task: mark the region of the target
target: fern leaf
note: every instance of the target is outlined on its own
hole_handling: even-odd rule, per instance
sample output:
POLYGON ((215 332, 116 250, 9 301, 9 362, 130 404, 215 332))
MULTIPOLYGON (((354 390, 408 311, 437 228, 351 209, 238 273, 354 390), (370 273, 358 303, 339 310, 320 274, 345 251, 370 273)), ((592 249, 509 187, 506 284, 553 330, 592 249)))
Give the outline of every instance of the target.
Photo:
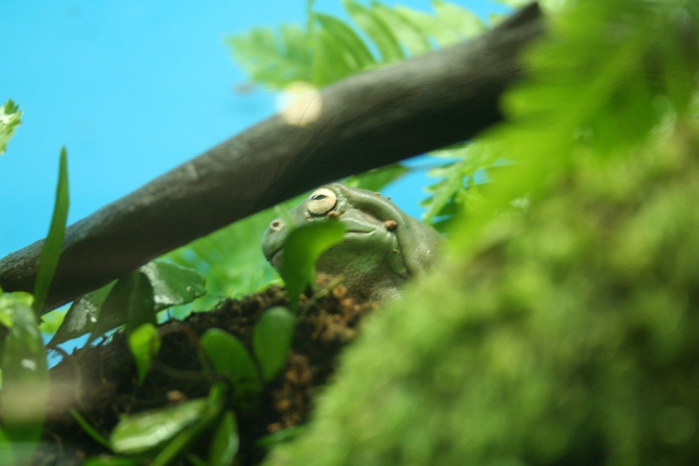
POLYGON ((372 40, 382 56, 382 62, 387 63, 403 60, 405 56, 398 40, 390 29, 374 11, 351 0, 345 0, 344 4, 346 9, 352 18, 372 40))
POLYGON ((343 50, 343 56, 346 57, 351 68, 356 72, 363 70, 376 63, 376 61, 371 53, 369 49, 355 31, 345 23, 331 16, 322 14, 314 14, 323 29, 340 45, 343 50))
POLYGON ((469 38, 480 34, 484 32, 488 29, 487 25, 477 16, 468 10, 457 5, 441 0, 432 0, 437 16, 441 22, 449 27, 456 33, 465 38, 469 38))
POLYGON ((416 56, 426 53, 434 49, 430 42, 429 37, 413 24, 402 16, 394 9, 388 7, 375 1, 372 6, 376 15, 389 27, 398 40, 407 50, 411 55, 416 56))
POLYGON ((289 83, 295 81, 311 81, 312 74, 311 54, 307 35, 296 26, 292 25, 286 25, 281 27, 281 34, 277 37, 270 28, 259 28, 242 35, 228 38, 227 42, 232 49, 236 59, 251 76, 251 80, 264 85, 272 89, 281 89, 289 83))

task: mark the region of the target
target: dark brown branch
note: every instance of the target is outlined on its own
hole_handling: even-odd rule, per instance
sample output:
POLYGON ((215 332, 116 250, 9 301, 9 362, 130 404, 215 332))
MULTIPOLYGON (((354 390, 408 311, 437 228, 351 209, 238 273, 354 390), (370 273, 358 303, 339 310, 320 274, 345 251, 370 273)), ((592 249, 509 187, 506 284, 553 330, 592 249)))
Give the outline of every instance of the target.
MULTIPOLYGON (((467 139, 501 119, 497 103, 504 90, 522 71, 516 59, 523 46, 542 34, 543 28, 539 7, 535 4, 521 11, 508 21, 477 39, 393 66, 353 76, 322 90, 315 99, 321 103, 321 112, 317 120, 304 126, 290 124, 276 115, 232 138, 69 227, 66 233, 64 249, 46 309, 54 308, 133 270, 149 260, 227 225, 326 182, 387 164, 467 139)), ((5 291, 32 290, 43 240, 9 255, 0 261, 0 285, 5 291)))

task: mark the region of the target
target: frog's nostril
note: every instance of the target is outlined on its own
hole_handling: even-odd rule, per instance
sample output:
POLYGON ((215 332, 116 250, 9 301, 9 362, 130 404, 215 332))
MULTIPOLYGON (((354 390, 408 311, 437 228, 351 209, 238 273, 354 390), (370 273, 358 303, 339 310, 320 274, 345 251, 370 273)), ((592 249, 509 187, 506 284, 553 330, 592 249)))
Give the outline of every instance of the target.
POLYGON ((277 219, 275 219, 275 220, 271 222, 270 227, 273 230, 278 230, 282 227, 283 223, 281 220, 277 219))

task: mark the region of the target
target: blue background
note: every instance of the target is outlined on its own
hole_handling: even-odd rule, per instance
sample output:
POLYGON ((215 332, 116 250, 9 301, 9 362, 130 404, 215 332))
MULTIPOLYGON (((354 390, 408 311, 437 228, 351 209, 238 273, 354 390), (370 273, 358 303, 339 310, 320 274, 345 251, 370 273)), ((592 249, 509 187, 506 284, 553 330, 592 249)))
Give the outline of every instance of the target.
MULTIPOLYGON (((176 2, 162 0, 74 1, 3 0, 0 5, 2 23, 0 89, 0 105, 11 97, 24 112, 23 122, 0 160, 0 258, 45 236, 48 229, 56 186, 59 150, 63 145, 68 149, 71 203, 68 223, 73 223, 242 130, 271 115, 275 110, 275 96, 258 88, 245 93, 235 91, 247 78, 232 60, 223 38, 259 26, 275 27, 285 22, 306 23, 306 2, 301 0, 283 0, 176 2)), ((424 177, 412 177, 384 192, 410 213, 419 217, 417 201, 423 197, 424 177)), ((489 1, 454 1, 483 16, 503 8, 489 1)), ((346 18, 340 0, 319 0, 314 9, 346 18)), ((397 3, 432 12, 429 0, 404 0, 397 3)))

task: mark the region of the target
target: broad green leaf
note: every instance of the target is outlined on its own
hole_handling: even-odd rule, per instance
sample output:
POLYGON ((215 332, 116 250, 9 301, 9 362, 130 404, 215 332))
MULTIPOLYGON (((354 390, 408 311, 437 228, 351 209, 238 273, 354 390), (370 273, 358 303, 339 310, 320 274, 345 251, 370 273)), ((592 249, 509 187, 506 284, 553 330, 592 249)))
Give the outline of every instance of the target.
POLYGON ((161 449, 150 464, 150 466, 163 466, 175 464, 177 460, 185 455, 190 449, 192 444, 204 434, 211 430, 214 427, 215 421, 221 417, 227 391, 225 384, 219 382, 213 385, 207 398, 205 407, 197 421, 184 428, 161 449))
MULTIPOLYGON (((65 316, 62 323, 49 343, 49 346, 54 346, 64 342, 81 336, 88 333, 92 332, 103 304, 116 282, 115 281, 97 290, 82 296, 77 300, 73 302, 65 316)), ((121 325, 117 323, 115 326, 121 325)))
POLYGON ((224 414, 219 423, 213 436, 209 449, 209 466, 228 466, 232 464, 239 447, 239 439, 237 425, 234 413, 228 409, 224 414))
POLYGON ((5 153, 8 142, 12 137, 16 129, 21 123, 21 117, 23 112, 19 111, 19 107, 11 100, 8 100, 4 105, 0 106, 0 155, 5 153))
POLYGON ((138 328, 146 324, 151 324, 154 328, 157 324, 157 319, 155 313, 155 291, 150 281, 141 268, 136 272, 122 279, 128 286, 127 291, 126 309, 127 319, 125 325, 126 334, 130 334, 138 328))
POLYGON ((24 292, 18 292, 4 293, 0 287, 0 324, 8 328, 13 326, 15 310, 17 306, 24 306, 33 307, 34 298, 31 294, 24 292))
POLYGON ((205 277, 195 270, 172 263, 161 261, 151 261, 138 269, 149 279, 153 292, 153 298, 156 311, 160 311, 176 305, 186 304, 206 294, 205 277))
POLYGON ((69 187, 66 149, 62 148, 60 153, 59 176, 51 225, 40 256, 34 292, 35 299, 34 304, 36 312, 41 313, 48 295, 50 286, 59 261, 62 248, 69 206, 69 187))
POLYGON ((139 384, 143 382, 152 364, 153 359, 157 356, 160 348, 161 342, 158 332, 157 327, 151 323, 146 323, 133 330, 128 336, 128 342, 130 350, 136 363, 139 381, 139 384))
MULTIPOLYGON (((127 283, 132 274, 80 298, 72 304, 65 317, 63 323, 50 342, 51 347, 63 342, 93 332, 92 339, 113 328, 126 324, 128 315, 127 309, 131 283, 127 283)), ((155 323, 155 313, 166 308, 187 303, 205 294, 205 279, 199 272, 179 265, 166 262, 156 261, 148 263, 137 270, 150 283, 153 303, 150 315, 144 314, 143 318, 155 323)))
MULTIPOLYGON (((263 289, 275 280, 279 280, 278 275, 262 254, 260 244, 262 233, 278 215, 273 208, 264 211, 233 224, 208 236, 170 253, 165 257, 181 265, 196 269, 206 275, 209 295, 195 301, 197 309, 211 309, 223 296, 234 297, 244 296, 263 289)), ((295 207, 305 196, 295 198, 281 205, 287 208, 295 207)))
POLYGON ((377 14, 373 11, 352 0, 344 0, 343 3, 347 11, 355 21, 373 41, 380 52, 384 63, 388 63, 403 60, 405 56, 397 39, 389 28, 377 14))
POLYGON ((204 413, 210 403, 205 399, 195 399, 161 409, 140 413, 123 418, 114 429, 110 437, 110 442, 115 453, 132 455, 151 451, 163 445, 189 426, 196 422, 204 413))
POLYGON ((234 388, 234 398, 245 403, 250 402, 260 393, 262 388, 260 376, 258 369, 250 354, 243 344, 234 336, 222 330, 214 328, 206 331, 201 338, 201 342, 216 373, 227 376, 230 380, 234 388))
POLYGON ((44 419, 49 387, 47 355, 40 333, 37 319, 26 293, 4 293, 3 298, 5 310, 11 317, 12 325, 8 330, 5 338, 1 364, 3 381, 3 386, 0 392, 0 403, 5 434, 14 442, 31 443, 39 439, 44 419))
POLYGON ((293 337, 295 322, 295 316, 287 309, 283 307, 274 307, 264 312, 255 326, 253 332, 253 345, 255 356, 261 367, 264 380, 268 381, 274 378, 286 361, 293 337))
POLYGON ((342 241, 346 226, 338 221, 330 219, 321 222, 317 222, 301 226, 291 231, 288 236, 283 249, 283 257, 279 272, 287 287, 291 308, 295 311, 298 307, 298 300, 301 294, 308 288, 313 289, 315 282, 316 269, 315 264, 322 253, 332 246, 342 241))
POLYGON ((97 320, 91 330, 90 341, 92 341, 109 330, 121 325, 127 325, 127 333, 144 323, 157 324, 156 320, 153 293, 153 288, 145 274, 139 269, 116 281, 101 306, 97 320))

